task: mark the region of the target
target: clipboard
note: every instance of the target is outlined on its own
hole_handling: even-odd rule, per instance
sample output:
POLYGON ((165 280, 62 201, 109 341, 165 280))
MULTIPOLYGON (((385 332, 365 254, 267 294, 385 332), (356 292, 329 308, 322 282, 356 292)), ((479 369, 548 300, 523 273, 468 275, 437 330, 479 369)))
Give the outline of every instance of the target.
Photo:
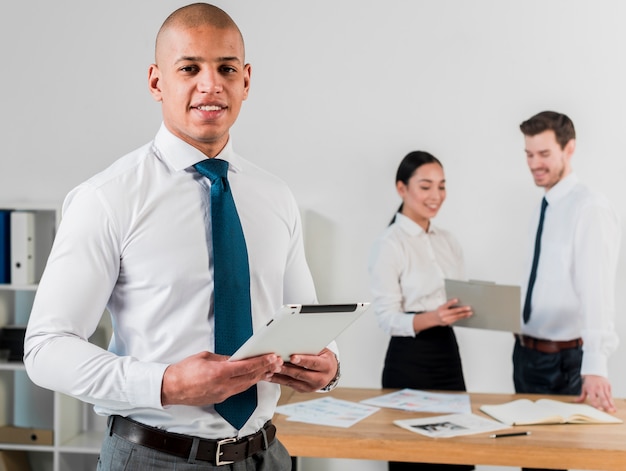
POLYGON ((458 298, 460 305, 472 306, 473 313, 471 317, 454 322, 455 326, 520 333, 521 327, 521 302, 520 287, 513 285, 502 285, 487 281, 470 280, 468 281, 445 279, 446 299, 458 298))
POLYGON ((354 303, 350 304, 327 304, 309 305, 295 304, 283 305, 278 312, 266 325, 259 329, 230 357, 229 361, 239 360, 269 353, 275 353, 282 357, 284 361, 289 361, 291 354, 318 354, 330 343, 362 315, 369 308, 369 303, 354 303))

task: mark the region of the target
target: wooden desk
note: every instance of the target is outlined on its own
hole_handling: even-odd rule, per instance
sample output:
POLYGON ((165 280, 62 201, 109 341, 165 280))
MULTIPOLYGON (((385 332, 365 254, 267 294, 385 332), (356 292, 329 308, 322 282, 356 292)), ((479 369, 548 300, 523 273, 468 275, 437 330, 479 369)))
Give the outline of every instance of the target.
MULTIPOLYGON (((488 438, 488 434, 481 434, 449 438, 434 439, 404 430, 393 424, 393 420, 441 414, 422 414, 384 408, 348 429, 287 421, 284 415, 276 414, 274 421, 278 430, 278 436, 292 456, 397 461, 416 461, 436 463, 539 467, 553 469, 581 469, 615 471, 626 471, 626 424, 596 425, 552 425, 516 427, 520 430, 531 430, 533 435, 494 439, 488 438)), ((478 409, 481 404, 499 404, 523 397, 527 397, 534 400, 543 396, 504 394, 470 394, 473 412, 482 415, 478 409)), ((354 402, 388 393, 393 390, 345 388, 338 388, 329 394, 333 397, 354 402)), ((299 402, 323 397, 318 393, 300 394, 284 388, 280 404, 299 402)), ((626 421, 626 399, 616 399, 617 416, 626 421)), ((572 400, 569 396, 560 400, 572 400)))

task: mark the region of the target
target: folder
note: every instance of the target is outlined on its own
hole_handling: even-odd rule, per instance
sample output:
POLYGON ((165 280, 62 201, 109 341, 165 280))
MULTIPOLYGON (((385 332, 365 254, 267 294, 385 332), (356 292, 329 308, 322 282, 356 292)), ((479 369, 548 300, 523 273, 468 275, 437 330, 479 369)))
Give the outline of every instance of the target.
POLYGON ((0 284, 7 284, 11 283, 11 256, 10 233, 10 218, 11 210, 0 210, 0 284))
POLYGON ((444 279, 447 299, 455 298, 459 299, 459 305, 467 305, 472 307, 473 315, 468 318, 462 319, 454 323, 454 326, 485 329, 489 330, 504 331, 516 333, 520 333, 520 287, 516 285, 503 285, 488 281, 470 280, 460 280, 444 279))
POLYGON ((13 211, 10 218, 11 260, 11 280, 12 284, 31 284, 35 282, 35 213, 26 211, 13 211))

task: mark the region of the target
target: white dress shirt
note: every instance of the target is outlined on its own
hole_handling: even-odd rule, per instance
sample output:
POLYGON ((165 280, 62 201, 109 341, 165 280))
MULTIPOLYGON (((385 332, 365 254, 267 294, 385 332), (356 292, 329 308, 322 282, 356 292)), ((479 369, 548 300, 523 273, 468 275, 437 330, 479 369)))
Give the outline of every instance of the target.
MULTIPOLYGON (((162 125, 154 141, 132 152, 70 192, 65 200, 62 220, 34 304, 25 340, 25 364, 32 381, 44 387, 62 392, 94 404, 98 414, 118 414, 174 432, 212 438, 237 436, 237 431, 211 407, 161 406, 161 383, 166 366, 202 351, 213 351, 214 342, 212 302, 213 282, 210 236, 205 227, 205 217, 210 221, 210 182, 195 171, 192 165, 206 158, 201 152, 174 136, 162 125), (106 307, 111 314, 115 334, 107 352, 85 341, 95 330, 106 307)), ((255 328, 265 324, 283 303, 316 303, 316 296, 312 278, 305 259, 299 210, 286 184, 233 152, 230 141, 218 157, 229 162, 228 177, 244 232, 249 255, 253 323, 255 328)), ((272 416, 281 390, 277 384, 262 382, 258 385, 258 408, 240 432, 240 437, 258 431, 272 416)))
POLYGON ((416 336, 413 326, 413 315, 407 315, 406 312, 432 311, 447 301, 445 291, 444 278, 464 279, 464 265, 461 247, 452 234, 431 224, 428 233, 408 217, 398 213, 394 223, 389 226, 373 246, 369 266, 374 308, 380 327, 388 334, 394 336, 416 336))
MULTIPOLYGON (((533 288, 530 321, 525 325, 522 319, 522 333, 538 338, 561 341, 583 337, 583 359, 581 374, 607 375, 607 359, 618 346, 618 338, 614 328, 615 308, 614 304, 616 271, 620 241, 620 226, 617 214, 606 199, 580 183, 575 174, 570 174, 545 193, 548 204, 545 215, 536 280, 533 288)), ((529 239, 532 243, 522 291, 522 300, 525 299, 539 215, 538 208, 531 222, 529 239)))

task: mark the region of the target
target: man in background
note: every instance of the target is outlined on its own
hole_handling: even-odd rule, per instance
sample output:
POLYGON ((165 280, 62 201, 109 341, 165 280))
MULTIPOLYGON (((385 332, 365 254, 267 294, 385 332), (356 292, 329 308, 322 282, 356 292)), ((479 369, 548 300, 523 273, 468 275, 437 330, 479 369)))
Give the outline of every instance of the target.
POLYGON ((528 263, 529 278, 522 291, 524 303, 521 334, 516 336, 513 358, 515 391, 519 393, 578 395, 579 403, 587 400, 595 407, 610 412, 615 411, 608 374, 608 358, 617 348, 618 338, 614 328, 614 297, 616 270, 620 240, 620 226, 616 212, 605 198, 579 182, 571 164, 576 145, 574 124, 565 114, 545 110, 523 122, 520 127, 525 139, 527 162, 536 185, 546 190, 541 206, 535 212, 531 226, 533 248, 528 263))
MULTIPOLYGON (((99 459, 98 470, 151 469, 205 470, 222 469, 273 471, 292 469, 290 456, 276 438, 272 419, 282 383, 302 392, 332 388, 338 377, 338 361, 328 348, 318 355, 293 355, 288 364, 272 354, 229 363, 227 354, 217 354, 218 287, 216 233, 224 227, 213 222, 214 188, 223 188, 218 197, 233 200, 246 247, 232 252, 227 261, 243 259, 250 267, 236 273, 247 280, 226 305, 248 297, 247 320, 257 326, 265 325, 283 303, 316 303, 314 286, 304 255, 301 224, 295 199, 284 183, 234 152, 229 132, 249 91, 251 68, 245 61, 243 37, 235 23, 224 11, 212 5, 197 3, 178 9, 167 18, 156 37, 155 62, 149 69, 149 89, 154 99, 162 104, 163 123, 154 140, 72 190, 64 203, 63 218, 34 303, 25 341, 25 366, 33 382, 95 404, 96 412, 109 417, 109 426, 99 459), (106 307, 112 316, 113 336, 108 351, 88 343, 106 307), (242 416, 242 408, 217 408, 249 390, 255 392, 251 412, 242 416), (223 176, 208 176, 217 160, 223 176)), ((233 224, 231 206, 227 224, 233 224)))

